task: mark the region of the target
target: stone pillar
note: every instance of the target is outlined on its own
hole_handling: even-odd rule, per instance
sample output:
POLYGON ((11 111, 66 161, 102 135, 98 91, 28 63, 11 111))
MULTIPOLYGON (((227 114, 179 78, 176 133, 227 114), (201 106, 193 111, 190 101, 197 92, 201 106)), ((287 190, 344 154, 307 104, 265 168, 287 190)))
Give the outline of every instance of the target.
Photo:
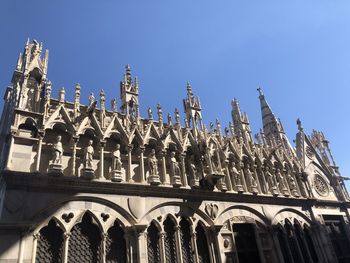
POLYGON ((221 263, 220 252, 218 237, 219 231, 222 226, 218 226, 218 229, 209 228, 205 229, 205 233, 207 238, 208 246, 210 250, 210 252, 209 254, 211 258, 211 262, 214 263, 221 263))
POLYGON ((144 161, 144 155, 145 147, 140 147, 140 178, 141 176, 140 181, 141 183, 145 183, 145 176, 144 161))
POLYGON ((37 152, 36 165, 35 172, 39 172, 40 167, 41 155, 42 148, 43 134, 39 134, 38 147, 37 152))
POLYGON ((160 233, 159 231, 159 236, 160 252, 161 262, 166 262, 165 253, 165 242, 164 244, 165 234, 167 234, 163 231, 161 231, 160 233))
POLYGON ((64 239, 63 248, 62 261, 63 263, 67 263, 68 262, 68 258, 69 242, 70 236, 71 234, 67 232, 66 231, 63 235, 64 239))
POLYGON ((146 228, 144 227, 140 228, 137 226, 136 225, 137 237, 137 247, 138 251, 136 252, 137 256, 137 262, 140 263, 147 263, 147 235, 146 228))
POLYGON ((75 136, 71 139, 73 139, 73 143, 72 158, 71 156, 72 160, 72 166, 71 175, 73 176, 75 175, 76 165, 76 150, 79 137, 75 136))
POLYGON ((193 225, 190 226, 191 235, 192 249, 193 249, 192 254, 194 258, 194 262, 198 263, 199 261, 197 245, 196 238, 197 238, 196 235, 195 228, 194 230, 193 225))
POLYGON ((6 169, 5 167, 6 170, 10 170, 10 166, 12 158, 12 154, 14 141, 14 137, 15 133, 13 132, 11 132, 10 135, 10 142, 9 149, 7 157, 8 155, 8 157, 6 165, 6 169))
POLYGON ((181 166, 182 182, 183 186, 187 188, 188 186, 188 182, 186 173, 185 160, 186 155, 187 154, 183 153, 181 154, 180 155, 181 162, 181 166))
POLYGON ((99 179, 103 179, 104 177, 104 148, 106 141, 102 140, 100 142, 100 166, 99 175, 99 179))
POLYGON ((128 152, 128 168, 126 178, 126 182, 133 182, 132 177, 132 156, 133 144, 129 144, 127 148, 128 152))
POLYGON ((164 150, 163 149, 161 153, 162 163, 162 184, 165 185, 169 185, 170 183, 170 181, 168 177, 167 178, 166 163, 166 151, 164 150))
POLYGON ((106 261, 106 240, 108 236, 108 233, 101 233, 101 256, 102 260, 101 263, 105 263, 106 261))
POLYGON ((182 253, 181 243, 180 236, 180 227, 181 226, 177 225, 175 227, 174 225, 175 234, 176 246, 176 250, 178 262, 182 263, 183 262, 182 253))
POLYGON ((229 161, 227 160, 225 160, 224 166, 224 170, 225 176, 224 180, 226 180, 226 186, 228 191, 232 192, 233 190, 233 185, 232 183, 230 174, 228 165, 229 161))
POLYGON ((35 233, 33 236, 33 242, 32 257, 32 261, 30 262, 35 263, 36 259, 37 246, 37 242, 40 237, 40 234, 39 233, 35 233))

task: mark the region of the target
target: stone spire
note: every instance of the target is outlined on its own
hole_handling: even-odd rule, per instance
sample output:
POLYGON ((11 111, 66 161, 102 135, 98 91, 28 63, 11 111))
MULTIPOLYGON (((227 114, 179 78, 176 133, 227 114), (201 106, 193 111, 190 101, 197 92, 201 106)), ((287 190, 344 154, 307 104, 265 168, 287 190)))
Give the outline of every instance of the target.
POLYGON ((241 137, 245 143, 249 143, 252 142, 251 129, 250 129, 248 117, 246 113, 242 114, 240 108, 239 104, 236 98, 234 98, 231 103, 232 107, 232 112, 233 129, 237 137, 241 137))
POLYGON ((285 134, 281 121, 275 117, 274 113, 272 112, 271 108, 266 100, 261 88, 260 87, 256 90, 258 90, 261 109, 262 118, 264 135, 268 141, 274 141, 278 144, 281 144, 285 150, 289 151, 289 152, 293 151, 288 139, 286 135, 285 134))

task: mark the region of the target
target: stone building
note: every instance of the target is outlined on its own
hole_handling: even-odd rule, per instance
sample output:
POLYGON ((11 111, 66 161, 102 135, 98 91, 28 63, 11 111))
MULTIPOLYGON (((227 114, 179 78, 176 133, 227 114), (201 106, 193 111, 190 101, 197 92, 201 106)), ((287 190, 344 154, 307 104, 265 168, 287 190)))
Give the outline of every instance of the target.
POLYGON ((253 138, 247 114, 242 113, 236 98, 232 102, 232 124, 222 129, 218 120, 207 129, 202 120, 202 106, 198 97, 194 96, 191 86, 187 83, 187 96, 184 100, 184 122, 176 108, 173 115, 164 116, 160 105, 153 111, 149 108, 147 118, 140 117, 139 107, 139 87, 137 79, 132 78, 130 67, 126 66, 124 77, 120 84, 120 102, 113 98, 110 108, 106 106, 106 95, 102 89, 97 99, 91 92, 88 106, 80 103, 81 85, 75 85, 74 102, 66 101, 64 88, 58 89, 58 98, 53 97, 53 87, 47 77, 48 51, 43 54, 42 44, 35 41, 26 43, 23 54, 19 56, 12 80, 4 95, 4 106, 0 124, 0 166, 0 262, 162 262, 199 263, 260 262, 265 263, 350 262, 349 196, 344 185, 345 178, 340 174, 323 133, 315 131, 309 136, 304 133, 301 121, 297 121, 298 131, 293 148, 286 136, 281 121, 275 117, 261 89, 258 89, 264 128, 253 138))

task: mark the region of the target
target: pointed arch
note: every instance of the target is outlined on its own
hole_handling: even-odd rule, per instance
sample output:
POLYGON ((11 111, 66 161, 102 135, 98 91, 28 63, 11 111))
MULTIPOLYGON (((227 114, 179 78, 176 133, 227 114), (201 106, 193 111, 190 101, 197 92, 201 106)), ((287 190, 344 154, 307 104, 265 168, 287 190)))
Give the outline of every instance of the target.
POLYGON ((120 225, 119 221, 115 220, 114 225, 109 228, 107 232, 106 241, 106 263, 126 263, 127 258, 126 251, 126 241, 124 237, 125 233, 124 229, 120 225))
POLYGON ((166 262, 176 262, 178 261, 177 256, 176 235, 175 231, 176 221, 174 223, 174 219, 170 216, 167 216, 163 223, 164 233, 165 233, 164 240, 164 249, 166 262))
POLYGON ((159 230, 154 221, 153 220, 147 229, 147 248, 148 262, 157 263, 159 263, 161 260, 160 247, 159 230))
POLYGON ((101 235, 101 230, 97 225, 93 223, 92 213, 86 212, 82 217, 81 222, 75 225, 72 229, 70 233, 70 240, 68 248, 68 261, 81 263, 86 262, 100 262, 102 258, 101 251, 102 240, 101 235))
POLYGON ((208 244, 208 240, 204 226, 201 221, 199 221, 195 229, 196 233, 196 242, 198 254, 198 262, 201 263, 209 263, 210 261, 210 257, 208 244))
POLYGON ((179 224, 180 228, 180 235, 181 251, 183 262, 184 263, 192 263, 194 262, 193 253, 193 247, 191 237, 191 229, 189 221, 186 218, 182 217, 179 224))
POLYGON ((63 251, 63 232, 61 228, 60 228, 55 220, 50 220, 46 226, 42 228, 39 232, 39 236, 37 245, 36 258, 36 262, 41 263, 59 263, 62 261, 63 251))

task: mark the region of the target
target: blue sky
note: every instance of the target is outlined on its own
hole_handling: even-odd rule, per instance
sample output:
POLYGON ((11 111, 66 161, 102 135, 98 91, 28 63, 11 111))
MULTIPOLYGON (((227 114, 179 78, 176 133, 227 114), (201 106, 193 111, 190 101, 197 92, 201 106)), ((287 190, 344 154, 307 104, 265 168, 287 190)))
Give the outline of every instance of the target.
POLYGON ((86 103, 90 91, 94 91, 96 98, 101 88, 105 90, 108 100, 119 96, 119 84, 126 64, 131 64, 133 73, 139 77, 140 89, 141 113, 145 116, 147 107, 151 106, 154 110, 158 101, 163 105, 163 112, 174 112, 175 106, 182 110, 182 99, 186 94, 186 82, 190 81, 195 93, 201 97, 204 121, 208 123, 218 117, 223 127, 230 121, 231 100, 234 96, 239 100, 242 110, 248 113, 253 131, 257 132, 262 127, 257 88, 261 86, 275 114, 280 117, 290 140, 294 140, 297 129, 295 122, 299 116, 306 131, 310 133, 313 128, 323 131, 330 141, 334 156, 344 176, 350 176, 350 164, 348 160, 350 145, 348 138, 350 127, 349 119, 350 75, 350 1, 280 1, 232 1, 114 1, 110 0, 96 1, 32 1, 2 0, 0 4, 0 86, 4 89, 10 81, 17 57, 28 37, 42 41, 50 53, 48 78, 53 82, 53 93, 57 94, 60 87, 64 86, 71 100, 75 82, 81 83, 83 99, 86 103))

